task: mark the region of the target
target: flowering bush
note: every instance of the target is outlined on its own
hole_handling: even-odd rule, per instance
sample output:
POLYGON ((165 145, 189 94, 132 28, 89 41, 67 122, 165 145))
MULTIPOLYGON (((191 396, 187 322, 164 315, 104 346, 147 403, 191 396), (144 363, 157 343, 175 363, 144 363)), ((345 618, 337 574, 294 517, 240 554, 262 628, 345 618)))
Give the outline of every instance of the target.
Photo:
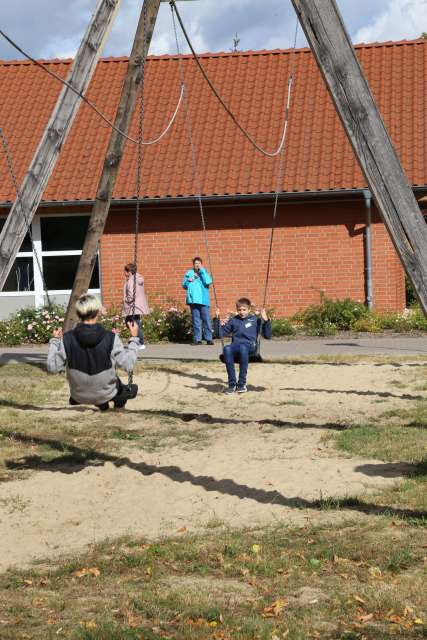
POLYGON ((22 343, 46 343, 52 335, 53 329, 61 327, 64 320, 65 310, 63 306, 55 305, 50 310, 46 308, 26 308, 19 311, 8 320, 0 321, 0 342, 9 345, 14 345, 22 343))
MULTIPOLYGON (((385 330, 392 330, 398 332, 427 331, 427 320, 418 306, 403 314, 370 312, 361 303, 348 299, 335 301, 322 297, 321 304, 309 306, 306 310, 290 319, 274 317, 274 313, 269 310, 268 314, 272 319, 273 337, 289 336, 304 332, 310 335, 331 335, 337 331, 349 329, 361 332, 377 332, 385 330)), ((46 308, 38 309, 30 308, 22 309, 7 320, 0 322, 0 344, 13 345, 24 343, 47 343, 55 328, 62 326, 64 320, 65 310, 63 306, 55 306, 50 310, 46 308)), ((188 342, 192 340, 192 326, 191 317, 187 309, 172 304, 165 308, 155 306, 149 315, 143 317, 144 337, 148 343, 163 342, 188 342)), ((123 316, 112 308, 101 317, 101 322, 106 329, 116 331, 125 341, 129 336, 129 330, 124 325, 123 316)))

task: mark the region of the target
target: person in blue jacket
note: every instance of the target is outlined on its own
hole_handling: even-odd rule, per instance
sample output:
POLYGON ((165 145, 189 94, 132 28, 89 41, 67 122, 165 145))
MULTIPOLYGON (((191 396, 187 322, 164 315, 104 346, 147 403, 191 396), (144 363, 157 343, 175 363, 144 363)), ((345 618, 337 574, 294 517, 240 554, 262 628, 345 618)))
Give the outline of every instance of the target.
MULTIPOLYGON (((257 338, 260 331, 265 339, 272 339, 272 333, 271 323, 266 313, 265 309, 261 309, 260 317, 256 316, 252 311, 252 306, 249 298, 239 298, 236 303, 236 308, 237 314, 228 319, 221 327, 221 332, 222 336, 232 336, 232 342, 224 347, 224 361, 226 366, 228 377, 228 387, 226 391, 227 394, 247 392, 246 382, 249 360, 249 356, 255 353, 257 338), (234 357, 238 352, 240 366, 238 383, 236 380, 234 357)), ((219 309, 216 314, 219 315, 219 309)))
POLYGON ((212 283, 212 278, 208 272, 203 266, 202 259, 198 256, 193 259, 193 268, 187 271, 183 279, 182 285, 186 292, 186 302, 190 307, 192 319, 194 338, 194 345, 201 345, 203 335, 208 345, 213 345, 212 334, 212 329, 210 313, 210 302, 209 287, 212 283))

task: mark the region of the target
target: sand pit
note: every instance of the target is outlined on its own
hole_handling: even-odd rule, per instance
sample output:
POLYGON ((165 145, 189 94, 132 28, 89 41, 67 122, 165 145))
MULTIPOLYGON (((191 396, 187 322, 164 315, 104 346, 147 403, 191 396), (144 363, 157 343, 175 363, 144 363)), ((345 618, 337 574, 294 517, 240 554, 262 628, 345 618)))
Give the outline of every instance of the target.
MULTIPOLYGON (((50 468, 34 469, 26 479, 8 481, 0 485, 0 570, 12 565, 24 566, 36 560, 74 553, 95 542, 124 535, 157 537, 172 534, 179 535, 221 522, 233 526, 252 526, 279 521, 295 525, 322 518, 344 517, 342 512, 319 512, 314 502, 322 497, 355 496, 393 485, 405 474, 405 466, 364 459, 342 456, 323 437, 326 433, 342 429, 347 425, 363 423, 388 410, 407 406, 419 397, 410 365, 360 363, 354 364, 325 364, 320 361, 306 364, 264 364, 251 366, 249 392, 245 395, 223 396, 224 370, 220 363, 193 364, 176 362, 165 365, 141 365, 136 378, 142 392, 126 412, 109 413, 108 420, 124 430, 139 430, 139 440, 121 442, 120 449, 78 465, 59 464, 50 468), (156 447, 148 447, 154 436, 156 447)), ((51 421, 62 419, 79 430, 100 420, 100 414, 90 409, 66 408, 67 391, 64 385, 59 401, 33 415, 51 421)))

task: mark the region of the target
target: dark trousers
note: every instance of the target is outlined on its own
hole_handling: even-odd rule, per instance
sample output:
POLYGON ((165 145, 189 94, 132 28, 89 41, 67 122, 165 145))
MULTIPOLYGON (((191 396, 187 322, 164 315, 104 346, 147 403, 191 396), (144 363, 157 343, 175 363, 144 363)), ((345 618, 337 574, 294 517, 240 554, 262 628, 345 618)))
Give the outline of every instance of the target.
MULTIPOLYGON (((124 407, 127 401, 127 400, 135 398, 138 390, 138 386, 134 384, 124 386, 119 377, 116 382, 117 389, 117 393, 112 399, 113 403, 116 408, 124 407)), ((106 402, 95 406, 102 411, 107 410, 109 406, 108 402, 106 402)), ((75 400, 70 396, 69 400, 69 404, 73 406, 81 404, 75 400)))
POLYGON ((140 341, 140 344, 144 344, 144 337, 142 328, 142 324, 141 317, 138 313, 134 315, 130 315, 126 316, 125 321, 126 324, 133 321, 137 323, 138 329, 138 337, 140 341))
POLYGON ((224 361, 226 366, 228 377, 228 384, 232 386, 236 385, 236 375, 234 358, 236 353, 238 354, 240 366, 239 367, 239 375, 238 384, 242 386, 246 384, 248 366, 249 362, 249 356, 255 354, 255 348, 243 343, 232 342, 224 347, 224 361))

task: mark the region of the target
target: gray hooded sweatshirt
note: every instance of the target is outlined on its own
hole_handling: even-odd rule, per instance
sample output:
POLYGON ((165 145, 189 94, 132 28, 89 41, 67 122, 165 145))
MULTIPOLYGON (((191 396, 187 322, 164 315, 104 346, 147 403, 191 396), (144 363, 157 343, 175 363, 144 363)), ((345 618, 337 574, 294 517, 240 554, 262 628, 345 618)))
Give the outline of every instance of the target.
POLYGON ((117 379, 116 366, 127 372, 132 370, 137 358, 139 346, 139 338, 130 338, 126 349, 119 336, 110 331, 106 331, 100 324, 91 324, 79 323, 73 330, 66 332, 62 338, 50 338, 47 365, 47 370, 51 373, 59 373, 65 371, 69 384, 71 397, 80 404, 91 404, 100 405, 113 399, 117 393, 117 379))

